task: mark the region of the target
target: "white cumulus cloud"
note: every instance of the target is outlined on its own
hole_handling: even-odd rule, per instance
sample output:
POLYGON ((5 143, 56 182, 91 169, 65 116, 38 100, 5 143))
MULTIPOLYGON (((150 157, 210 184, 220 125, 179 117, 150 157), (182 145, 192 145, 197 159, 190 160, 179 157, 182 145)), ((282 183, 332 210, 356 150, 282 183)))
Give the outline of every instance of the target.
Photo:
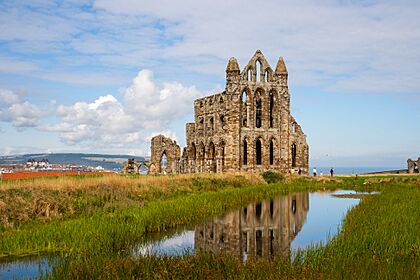
POLYGON ((42 130, 59 133, 61 141, 66 144, 75 145, 79 144, 91 146, 96 148, 135 149, 149 150, 150 138, 158 134, 162 134, 177 140, 179 139, 170 128, 170 124, 175 120, 179 119, 193 113, 193 100, 204 95, 193 86, 185 86, 177 82, 167 82, 160 86, 154 81, 153 72, 149 70, 141 70, 129 86, 116 96, 110 94, 101 96, 91 102, 81 101, 70 105, 56 104, 55 116, 58 117, 58 122, 53 123, 45 122, 38 128, 42 130))
POLYGON ((29 127, 34 127, 38 125, 40 119, 43 114, 41 110, 36 106, 25 100, 24 100, 22 96, 12 91, 5 89, 0 89, 0 121, 11 122, 13 126, 19 129, 23 129, 29 127))

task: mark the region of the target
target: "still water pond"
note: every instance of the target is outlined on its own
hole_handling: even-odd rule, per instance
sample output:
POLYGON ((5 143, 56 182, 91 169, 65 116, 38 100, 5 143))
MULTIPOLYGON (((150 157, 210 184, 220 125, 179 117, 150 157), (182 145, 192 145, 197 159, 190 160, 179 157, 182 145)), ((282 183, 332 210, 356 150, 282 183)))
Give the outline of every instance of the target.
POLYGON ((14 260, 10 260, 6 262, 0 263, 0 279, 4 280, 11 279, 37 279, 41 274, 44 275, 51 272, 52 268, 52 258, 46 257, 27 257, 23 258, 14 260))
MULTIPOLYGON (((294 252, 299 248, 304 249, 310 244, 325 243, 339 231, 341 223, 348 210, 359 203, 360 198, 352 198, 352 194, 359 194, 354 191, 338 191, 334 192, 296 193, 252 203, 213 220, 198 224, 191 228, 179 228, 163 236, 147 236, 149 241, 133 246, 131 253, 133 257, 144 256, 149 254, 162 255, 177 255, 192 254, 199 251, 233 254, 245 260, 250 257, 257 257, 286 256, 294 252)), ((51 272, 53 260, 46 257, 40 257, 27 259, 11 260, 0 263, 0 279, 11 279, 36 278, 41 274, 51 272)))
POLYGON ((348 210, 359 203, 360 198, 352 198, 361 193, 340 190, 335 192, 295 193, 288 195, 251 203, 245 207, 239 208, 221 217, 197 225, 193 228, 181 229, 165 236, 157 236, 150 241, 133 247, 132 252, 133 257, 143 256, 148 254, 161 255, 178 255, 193 254, 198 251, 203 251, 215 253, 225 253, 235 255, 245 260, 249 257, 257 257, 286 256, 294 252, 299 248, 304 249, 311 244, 322 243, 324 244, 339 231, 342 221, 348 210))

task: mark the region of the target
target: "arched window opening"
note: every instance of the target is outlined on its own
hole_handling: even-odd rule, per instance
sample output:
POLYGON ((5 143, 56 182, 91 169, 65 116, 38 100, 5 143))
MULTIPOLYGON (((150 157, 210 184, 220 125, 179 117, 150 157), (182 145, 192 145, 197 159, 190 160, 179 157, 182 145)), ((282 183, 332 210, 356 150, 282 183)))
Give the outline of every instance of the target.
POLYGON ((168 162, 166 153, 165 150, 162 154, 160 162, 161 171, 162 173, 166 173, 167 168, 168 166, 168 162))
POLYGON ((204 160, 205 156, 205 147, 203 143, 204 142, 201 142, 199 150, 199 154, 200 158, 198 159, 204 160))
POLYGON ((213 160, 215 159, 215 147, 212 141, 209 145, 208 155, 208 159, 213 160))
POLYGON ((221 165, 221 169, 222 173, 224 171, 225 159, 225 144, 223 141, 221 144, 221 160, 222 160, 221 165))
POLYGON ((223 103, 223 97, 220 97, 219 102, 219 103, 223 103))
POLYGON ((220 117, 220 124, 223 129, 226 123, 225 117, 226 116, 222 115, 220 117))
POLYGON ((296 132, 296 124, 294 123, 292 123, 291 128, 291 132, 294 133, 296 132))
POLYGON ((250 81, 248 82, 252 81, 252 70, 250 67, 247 72, 247 81, 250 81))
POLYGON ((245 139, 243 142, 243 165, 247 165, 247 142, 245 139))
POLYGON ((141 164, 138 169, 138 173, 141 174, 145 175, 147 174, 149 169, 147 165, 143 164, 141 164))
POLYGON ((267 82, 269 81, 269 75, 268 77, 269 74, 267 69, 264 74, 264 81, 267 82))
POLYGON ((273 218, 274 212, 274 203, 272 199, 270 201, 270 217, 273 218))
POLYGON ((196 160, 196 147, 194 143, 192 143, 191 148, 191 158, 194 160, 196 160))
POLYGON ((260 219, 262 215, 262 205, 261 203, 257 203, 255 207, 255 215, 257 219, 260 219))
POLYGON ((269 157, 270 165, 273 165, 274 163, 274 143, 272 139, 270 142, 270 152, 269 157))
POLYGON ((247 100, 247 96, 246 91, 245 89, 242 94, 241 99, 243 105, 246 105, 247 100))
POLYGON ((296 144, 292 144, 292 168, 296 167, 296 144))
POLYGON ((271 257, 274 253, 274 247, 273 245, 275 237, 274 235, 274 231, 275 230, 271 229, 269 231, 269 247, 270 255, 271 257))
POLYGON ((209 123, 210 123, 210 127, 209 128, 211 131, 214 130, 214 122, 213 117, 211 117, 209 123))
POLYGON ((216 172, 216 168, 215 153, 215 146, 213 142, 211 142, 209 146, 208 153, 208 159, 211 160, 211 172, 216 172))
POLYGON ((262 256, 262 246, 263 248, 262 242, 263 244, 262 235, 262 230, 256 230, 255 236, 256 240, 255 239, 256 243, 256 255, 258 256, 262 256))
POLYGON ((261 72, 262 74, 261 70, 262 66, 260 61, 258 60, 257 59, 256 66, 256 81, 259 82, 261 81, 261 72))
POLYGON ((242 126, 245 127, 247 126, 247 116, 248 112, 247 99, 247 94, 246 90, 244 90, 241 96, 241 109, 242 122, 242 126))
POLYGON ((269 116, 270 128, 273 128, 274 126, 274 119, 273 115, 274 105, 274 96, 273 92, 270 92, 269 95, 269 116))
POLYGON ((296 214, 297 207, 296 202, 296 198, 293 198, 292 202, 292 206, 291 209, 293 214, 296 214))
POLYGON ((261 165, 262 163, 262 147, 260 139, 257 139, 256 144, 256 165, 261 165))
POLYGON ((262 113, 262 102, 261 98, 257 98, 255 103, 256 113, 256 124, 255 124, 257 128, 260 128, 262 125, 262 119, 261 121, 262 113))

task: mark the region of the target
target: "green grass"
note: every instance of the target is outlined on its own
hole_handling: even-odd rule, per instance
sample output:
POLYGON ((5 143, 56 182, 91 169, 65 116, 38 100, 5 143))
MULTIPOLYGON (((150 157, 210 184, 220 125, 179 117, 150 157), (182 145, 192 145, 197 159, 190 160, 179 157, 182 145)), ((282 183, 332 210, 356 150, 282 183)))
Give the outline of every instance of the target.
POLYGON ((416 177, 341 178, 333 180, 315 180, 308 178, 289 180, 281 178, 281 183, 254 185, 239 178, 239 183, 208 178, 190 179, 193 191, 180 187, 180 191, 162 192, 162 198, 150 197, 144 204, 122 207, 113 196, 101 198, 96 208, 62 220, 56 219, 43 223, 35 219, 31 222, 21 224, 16 228, 3 230, 0 240, 0 255, 11 256, 52 252, 60 252, 66 257, 54 270, 52 278, 84 279, 105 278, 111 279, 153 278, 177 278, 248 279, 251 274, 255 278, 294 278, 299 279, 310 278, 335 279, 339 278, 354 279, 414 279, 419 277, 420 226, 420 180, 416 177), (221 215, 234 208, 256 201, 293 191, 312 191, 338 188, 368 191, 380 190, 380 194, 366 197, 360 204, 349 212, 345 219, 342 232, 324 247, 318 246, 299 253, 293 263, 284 259, 241 261, 230 256, 216 256, 208 254, 180 257, 140 257, 134 260, 129 255, 128 248, 142 239, 146 232, 157 232, 183 225, 189 225, 221 215))

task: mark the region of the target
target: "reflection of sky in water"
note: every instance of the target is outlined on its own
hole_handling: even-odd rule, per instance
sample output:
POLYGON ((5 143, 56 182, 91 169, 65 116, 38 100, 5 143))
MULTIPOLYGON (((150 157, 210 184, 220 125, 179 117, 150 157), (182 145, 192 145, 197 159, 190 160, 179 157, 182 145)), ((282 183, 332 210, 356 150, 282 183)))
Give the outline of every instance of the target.
POLYGON ((4 280, 9 279, 37 279, 41 270, 45 276, 45 272, 50 272, 51 268, 48 262, 47 258, 42 258, 38 260, 31 259, 29 260, 21 260, 13 261, 9 263, 5 264, 0 264, 0 279, 4 280))
MULTIPOLYGON (((336 197, 333 194, 341 195, 346 194, 355 194, 359 193, 351 190, 339 190, 334 192, 316 193, 309 193, 309 209, 307 213, 306 220, 301 230, 292 242, 291 247, 292 251, 296 250, 299 248, 305 249, 308 245, 321 242, 325 244, 330 238, 337 234, 343 220, 348 210, 355 206, 359 203, 360 199, 336 197)), ((160 241, 150 243, 137 246, 133 249, 133 256, 152 254, 159 255, 182 255, 186 252, 190 253, 194 253, 194 231, 189 230, 165 238, 160 241)))
POLYGON ((164 239, 160 241, 142 245, 134 249, 133 254, 135 256, 151 254, 160 255, 183 255, 186 253, 194 253, 194 231, 188 230, 170 237, 164 239))
MULTIPOLYGON (((309 210, 307 214, 306 221, 299 233, 292 242, 292 250, 295 250, 299 248, 304 248, 311 244, 321 242, 325 243, 329 237, 336 235, 344 217, 348 210, 358 204, 360 200, 351 198, 340 198, 332 196, 332 193, 309 193, 309 210)), ((351 191, 344 191, 343 190, 334 192, 334 194, 354 194, 357 192, 351 191)))

